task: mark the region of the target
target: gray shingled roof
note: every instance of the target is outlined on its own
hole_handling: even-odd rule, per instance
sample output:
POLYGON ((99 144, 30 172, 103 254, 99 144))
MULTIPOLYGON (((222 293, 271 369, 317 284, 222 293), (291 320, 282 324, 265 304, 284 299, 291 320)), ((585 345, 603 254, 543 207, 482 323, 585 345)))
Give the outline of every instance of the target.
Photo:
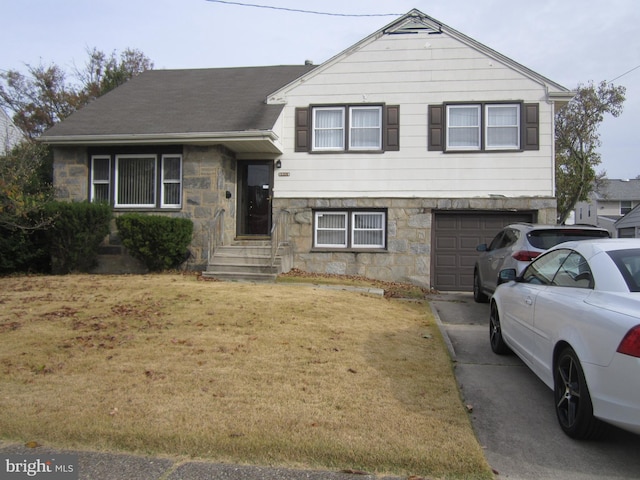
POLYGON ((292 66, 248 67, 209 69, 151 70, 143 73, 76 112, 62 122, 49 129, 43 136, 44 141, 76 136, 164 135, 198 133, 217 133, 259 130, 271 130, 284 105, 266 105, 268 95, 314 68, 311 64, 292 66))
POLYGON ((596 199, 601 200, 608 200, 612 201, 623 200, 627 201, 632 200, 640 200, 640 179, 632 179, 628 180, 616 179, 607 179, 601 181, 597 188, 593 193, 596 199))

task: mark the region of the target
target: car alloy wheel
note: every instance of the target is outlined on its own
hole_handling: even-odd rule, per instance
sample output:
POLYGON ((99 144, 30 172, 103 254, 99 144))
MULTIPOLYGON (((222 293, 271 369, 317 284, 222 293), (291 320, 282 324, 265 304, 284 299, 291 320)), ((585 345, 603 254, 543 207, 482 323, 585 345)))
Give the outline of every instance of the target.
POLYGON ((495 302, 492 302, 491 307, 490 319, 489 326, 490 344, 493 352, 500 355, 508 353, 510 351, 508 347, 505 343, 502 334, 499 314, 497 306, 495 302))
POLYGON ((488 296, 482 292, 481 286, 481 282, 480 277, 477 270, 474 271, 473 293, 474 301, 477 303, 488 303, 488 296))
POLYGON ((576 354, 572 348, 566 347, 558 357, 554 369, 554 393, 556 414, 562 430, 570 437, 578 439, 593 439, 599 437, 604 432, 604 424, 593 416, 593 409, 583 370, 576 354))

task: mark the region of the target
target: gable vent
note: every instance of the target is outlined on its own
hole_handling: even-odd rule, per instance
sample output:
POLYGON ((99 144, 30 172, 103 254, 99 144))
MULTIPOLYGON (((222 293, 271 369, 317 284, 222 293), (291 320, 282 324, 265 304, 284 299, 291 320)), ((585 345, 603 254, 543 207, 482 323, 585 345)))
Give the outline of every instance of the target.
POLYGON ((442 25, 426 17, 412 15, 401 20, 397 23, 384 30, 384 34, 394 35, 426 33, 431 34, 442 34, 442 25))

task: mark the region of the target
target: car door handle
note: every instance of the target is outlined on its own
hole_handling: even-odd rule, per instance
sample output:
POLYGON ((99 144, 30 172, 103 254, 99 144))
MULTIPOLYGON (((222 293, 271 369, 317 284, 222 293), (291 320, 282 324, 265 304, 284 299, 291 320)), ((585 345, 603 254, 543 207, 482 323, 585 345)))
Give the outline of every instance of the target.
POLYGON ((532 305, 533 303, 533 301, 531 297, 528 297, 525 299, 525 303, 528 305, 532 305))

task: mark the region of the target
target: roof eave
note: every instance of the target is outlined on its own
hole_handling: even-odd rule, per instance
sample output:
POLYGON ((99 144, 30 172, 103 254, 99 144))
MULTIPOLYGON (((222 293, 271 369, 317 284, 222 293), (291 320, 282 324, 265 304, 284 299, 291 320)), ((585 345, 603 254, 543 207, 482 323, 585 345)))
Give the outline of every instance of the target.
POLYGON ((54 146, 101 146, 124 145, 156 145, 177 144, 200 145, 223 145, 233 151, 238 152, 260 152, 282 154, 283 152, 277 135, 271 131, 239 131, 235 132, 223 132, 217 133, 203 132, 148 134, 79 135, 69 135, 41 136, 38 140, 43 143, 54 146))

